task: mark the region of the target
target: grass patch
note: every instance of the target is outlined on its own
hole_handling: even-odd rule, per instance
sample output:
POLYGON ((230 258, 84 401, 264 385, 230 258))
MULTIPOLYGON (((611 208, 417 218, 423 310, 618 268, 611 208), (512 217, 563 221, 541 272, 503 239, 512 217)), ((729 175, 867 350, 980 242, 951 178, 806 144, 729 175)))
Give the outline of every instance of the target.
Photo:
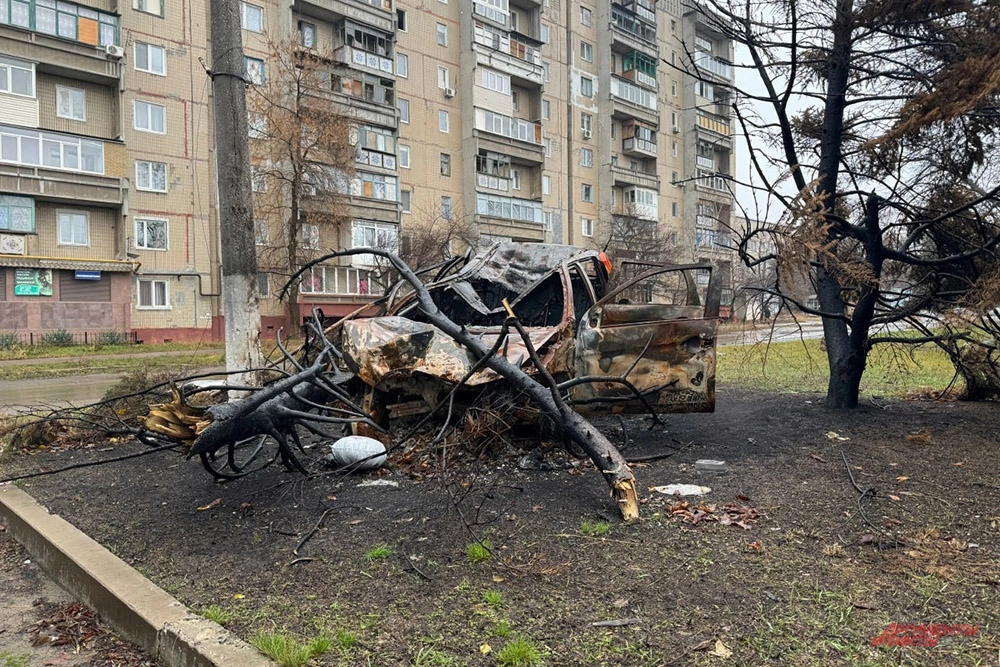
POLYGON ((128 357, 116 357, 96 356, 78 359, 71 362, 41 362, 23 365, 0 364, 0 380, 4 381, 110 373, 124 374, 142 369, 149 371, 172 371, 177 377, 179 368, 188 368, 201 369, 224 365, 224 353, 199 354, 172 356, 163 356, 136 354, 136 348, 130 345, 129 349, 136 356, 128 357))
POLYGON ((494 628, 494 635, 501 638, 505 638, 509 636, 511 631, 510 626, 508 621, 504 619, 500 619, 496 624, 494 628))
MULTIPOLYGON (((826 354, 819 339, 766 344, 721 346, 718 351, 717 376, 725 385, 783 392, 825 393, 829 376, 826 354)), ((954 377, 954 368, 946 355, 933 345, 903 346, 894 344, 875 347, 869 356, 867 368, 861 382, 860 392, 863 396, 903 397, 927 389, 944 390, 954 377)))
POLYGON ((610 529, 610 523, 607 521, 601 520, 594 522, 583 520, 580 526, 580 532, 582 535, 595 537, 606 535, 610 529))
POLYGON ((390 557, 393 553, 390 547, 385 544, 381 544, 366 552, 365 556, 368 561, 384 560, 390 557))
POLYGON ((442 652, 430 647, 422 647, 417 653, 413 661, 413 667, 451 667, 458 664, 454 658, 442 652))
POLYGON ((495 607, 503 605, 503 596, 499 591, 491 590, 486 590, 483 595, 484 601, 489 605, 495 607))
POLYGON ((30 655, 26 654, 13 654, 6 651, 0 651, 0 661, 2 661, 2 667, 28 667, 30 655))
POLYGON ((211 605, 201 610, 201 615, 207 619, 220 625, 224 625, 230 622, 233 618, 233 614, 217 605, 211 605))
POLYGON ((504 667, 532 667, 541 664, 542 655, 538 648, 530 641, 523 638, 517 638, 508 642, 497 654, 497 660, 498 664, 504 667))
POLYGON ((322 655, 328 651, 332 642, 328 636, 322 634, 307 641, 300 641, 297 637, 286 631, 276 632, 259 632, 251 637, 250 643, 261 652, 277 662, 283 667, 304 667, 309 661, 322 655))
POLYGON ((489 541, 470 543, 466 549, 466 554, 470 563, 475 564, 483 563, 489 559, 491 551, 489 541))
POLYGON ((97 345, 67 345, 63 346, 47 345, 24 346, 16 344, 4 345, 4 337, 0 333, 0 361, 20 359, 35 359, 63 357, 94 357, 121 354, 135 354, 190 351, 195 352, 220 349, 224 343, 211 344, 201 343, 177 343, 146 345, 118 344, 103 344, 108 338, 99 336, 97 345))

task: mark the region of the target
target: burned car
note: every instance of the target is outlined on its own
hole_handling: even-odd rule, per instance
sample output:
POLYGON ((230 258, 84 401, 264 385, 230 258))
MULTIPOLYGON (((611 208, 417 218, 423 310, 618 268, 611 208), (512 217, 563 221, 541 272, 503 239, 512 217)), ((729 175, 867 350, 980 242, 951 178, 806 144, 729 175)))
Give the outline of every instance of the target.
MULTIPOLYGON (((524 339, 512 330, 499 342, 508 314, 504 301, 526 330, 547 371, 558 381, 576 410, 585 414, 604 412, 694 412, 715 410, 715 352, 720 296, 716 275, 710 264, 662 265, 629 260, 613 267, 604 252, 562 245, 499 242, 475 257, 456 258, 436 271, 421 276, 438 309, 508 359, 528 370, 531 365, 524 339)), ((473 371, 477 360, 464 348, 426 320, 410 285, 401 280, 371 309, 349 316, 327 331, 342 352, 346 368, 364 383, 366 408, 381 421, 426 412, 459 382, 464 394, 481 396, 484 390, 503 390, 503 380, 490 369, 473 371)))

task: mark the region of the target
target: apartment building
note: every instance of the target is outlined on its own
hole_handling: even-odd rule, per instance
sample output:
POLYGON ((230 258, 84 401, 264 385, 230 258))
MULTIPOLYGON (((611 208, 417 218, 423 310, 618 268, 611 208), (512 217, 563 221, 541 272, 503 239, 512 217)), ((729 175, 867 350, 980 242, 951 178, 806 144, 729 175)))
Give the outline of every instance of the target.
MULTIPOLYGON (((301 246, 312 251, 366 245, 399 247, 432 224, 457 224, 475 230, 482 244, 498 238, 616 248, 624 258, 648 258, 650 237, 674 259, 729 262, 727 233, 733 205, 727 176, 734 172, 730 117, 732 47, 689 0, 627 0, 609 3, 537 0, 247 0, 241 4, 247 82, 259 85, 273 71, 274 44, 291 37, 297 52, 321 54, 330 86, 317 88, 314 95, 351 120, 346 140, 354 149, 354 174, 311 186, 338 190, 345 210, 333 223, 305 199, 297 214, 301 246), (647 229, 639 245, 612 232, 622 220, 647 229)), ((130 330, 146 341, 221 338, 219 243, 208 39, 209 12, 206 0, 134 0, 123 5, 104 0, 78 4, 45 0, 10 0, 0 5, 0 330, 130 330)), ((319 307, 328 315, 339 315, 371 300, 381 287, 376 262, 362 254, 311 269, 300 284, 300 313, 319 307)), ((287 324, 287 306, 273 298, 288 269, 261 261, 262 317, 266 332, 287 324)), ((287 218, 262 214, 257 231, 262 256, 287 242, 287 218)), ((250 118, 251 142, 267 134, 250 118)))

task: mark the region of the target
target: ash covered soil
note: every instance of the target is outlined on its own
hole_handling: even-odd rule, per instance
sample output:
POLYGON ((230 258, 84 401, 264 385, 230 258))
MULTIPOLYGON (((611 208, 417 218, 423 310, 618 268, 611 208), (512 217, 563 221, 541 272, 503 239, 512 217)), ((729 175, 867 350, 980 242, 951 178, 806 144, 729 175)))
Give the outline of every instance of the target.
MULTIPOLYGON (((961 665, 994 664, 1000 649, 1000 475, 996 404, 918 401, 879 402, 847 413, 825 410, 820 396, 720 389, 715 414, 665 415, 662 427, 634 417, 597 421, 631 460, 668 455, 633 466, 643 501, 641 522, 623 525, 603 480, 588 462, 563 468, 555 451, 543 457, 545 470, 523 470, 523 451, 507 446, 474 457, 454 443, 364 475, 306 478, 274 468, 225 484, 216 484, 197 462, 170 452, 28 480, 22 486, 51 511, 62 515, 194 610, 214 605, 225 611, 227 627, 247 640, 260 633, 286 629, 306 639, 325 633, 333 638, 331 649, 313 662, 320 665, 961 665), (941 635, 934 647, 873 646, 871 641, 892 623, 975 625, 975 635, 941 635), (674 483, 692 483, 712 488, 705 497, 671 498, 650 488, 674 483), (725 474, 696 473, 694 461, 705 458, 726 460, 725 474), (539 662, 503 662, 517 644, 539 662)), ((138 451, 139 444, 100 444, 81 449, 16 454, 0 462, 4 475, 57 467, 138 451)))

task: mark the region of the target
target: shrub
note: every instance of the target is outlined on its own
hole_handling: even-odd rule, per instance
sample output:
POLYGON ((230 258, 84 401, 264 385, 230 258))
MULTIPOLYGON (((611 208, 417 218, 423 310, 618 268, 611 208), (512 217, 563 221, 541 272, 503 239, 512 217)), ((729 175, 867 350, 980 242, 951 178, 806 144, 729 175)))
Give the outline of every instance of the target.
POLYGON ((19 346, 19 336, 14 332, 0 332, 0 350, 10 350, 19 346))
POLYGON ((42 344, 47 346, 62 347, 72 346, 74 343, 74 339, 72 334, 64 329, 60 329, 55 331, 50 332, 43 335, 40 340, 42 344))
POLYGON ((96 345, 101 346, 106 346, 125 345, 129 342, 127 334, 116 331, 111 330, 99 332, 96 338, 96 345))

